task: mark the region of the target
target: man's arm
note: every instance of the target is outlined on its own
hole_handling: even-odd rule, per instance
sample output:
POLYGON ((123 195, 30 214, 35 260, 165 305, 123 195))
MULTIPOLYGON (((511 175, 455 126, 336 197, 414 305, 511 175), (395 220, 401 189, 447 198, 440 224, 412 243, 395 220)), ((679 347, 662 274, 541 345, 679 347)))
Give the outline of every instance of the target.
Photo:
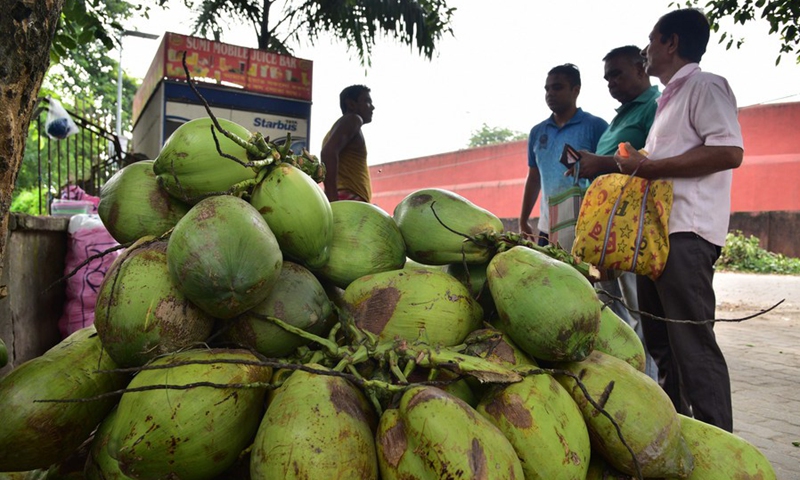
MULTIPOLYGON (((579 178, 586 178, 593 179, 602 174, 613 173, 619 172, 618 168, 613 156, 602 156, 591 153, 585 150, 580 151, 581 158, 579 172, 579 178)), ((570 167, 565 174, 565 176, 574 176, 574 167, 570 167)))
POLYGON ((637 172, 637 176, 649 179, 654 179, 667 177, 684 178, 699 177, 726 170, 738 168, 741 164, 743 157, 743 149, 735 146, 699 146, 679 155, 654 161, 645 157, 627 143, 628 157, 620 156, 619 152, 613 157, 620 166, 620 171, 627 174, 633 173, 639 163, 642 162, 641 166, 637 172))
POLYGON ((535 204, 540 191, 540 174, 537 166, 529 167, 529 169, 525 185, 519 222, 520 233, 530 235, 535 235, 528 222, 530 215, 535 204))
POLYGON ((326 176, 324 180, 324 187, 325 193, 329 201, 333 202, 338 200, 338 190, 337 186, 338 172, 339 156, 342 150, 359 134, 363 121, 360 116, 353 114, 346 114, 338 120, 332 129, 327 142, 322 146, 321 153, 321 159, 326 169, 326 176))

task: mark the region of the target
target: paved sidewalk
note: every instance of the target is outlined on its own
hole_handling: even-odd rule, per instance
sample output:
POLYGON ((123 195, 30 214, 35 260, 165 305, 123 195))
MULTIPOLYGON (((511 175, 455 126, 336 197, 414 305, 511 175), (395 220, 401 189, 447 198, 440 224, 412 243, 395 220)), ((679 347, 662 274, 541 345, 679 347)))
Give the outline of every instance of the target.
POLYGON ((753 319, 736 323, 718 323, 715 328, 719 343, 726 357, 731 375, 734 418, 734 433, 758 447, 772 463, 779 480, 800 480, 800 447, 792 445, 800 441, 800 321, 800 277, 729 274, 715 275, 715 288, 717 295, 717 318, 740 318, 768 307, 785 298, 785 302, 773 311, 753 319))

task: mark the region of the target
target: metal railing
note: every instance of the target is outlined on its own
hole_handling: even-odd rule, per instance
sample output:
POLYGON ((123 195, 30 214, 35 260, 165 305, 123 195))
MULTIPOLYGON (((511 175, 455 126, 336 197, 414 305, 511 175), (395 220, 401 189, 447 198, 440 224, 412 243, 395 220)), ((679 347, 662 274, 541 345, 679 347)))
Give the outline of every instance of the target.
POLYGON ((60 197, 65 188, 71 185, 78 186, 89 195, 98 196, 101 187, 110 177, 124 165, 125 157, 119 138, 112 132, 112 128, 101 125, 72 110, 65 108, 79 129, 77 133, 61 140, 52 138, 46 133, 45 123, 50 103, 48 98, 43 97, 38 99, 32 118, 36 131, 36 157, 39 198, 39 215, 50 214, 52 200, 60 197), (41 200, 46 197, 46 204, 41 200))

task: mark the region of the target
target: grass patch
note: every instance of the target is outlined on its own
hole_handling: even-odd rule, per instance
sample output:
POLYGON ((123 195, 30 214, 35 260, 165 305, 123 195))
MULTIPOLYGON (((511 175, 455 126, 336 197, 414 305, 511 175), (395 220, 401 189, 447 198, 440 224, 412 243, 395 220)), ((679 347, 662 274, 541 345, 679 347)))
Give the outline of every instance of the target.
POLYGON ((800 275, 800 259, 785 256, 781 254, 770 252, 760 247, 758 238, 754 236, 745 237, 739 230, 728 233, 726 241, 716 265, 718 270, 724 271, 775 274, 800 275))

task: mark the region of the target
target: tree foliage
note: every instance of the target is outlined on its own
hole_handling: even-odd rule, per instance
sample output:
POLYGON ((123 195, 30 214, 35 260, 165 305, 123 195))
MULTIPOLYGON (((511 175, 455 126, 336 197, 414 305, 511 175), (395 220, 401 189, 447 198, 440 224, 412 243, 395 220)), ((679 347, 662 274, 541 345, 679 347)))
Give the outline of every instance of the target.
POLYGON ((526 139, 528 135, 523 132, 511 130, 507 128, 495 127, 490 127, 484 122, 481 128, 472 132, 468 145, 470 148, 490 145, 526 139))
MULTIPOLYGON (((779 34, 781 39, 781 45, 775 64, 779 64, 782 54, 792 54, 796 55, 797 62, 800 63, 800 0, 711 0, 706 3, 702 0, 686 0, 686 6, 695 7, 702 7, 715 32, 720 32, 720 20, 730 18, 736 23, 743 25, 758 18, 766 20, 770 26, 769 34, 779 34)), ((745 39, 737 38, 723 31, 719 43, 726 43, 726 48, 730 49, 735 43, 738 49, 743 43, 745 39)))
POLYGON ((107 51, 114 48, 114 30, 121 31, 120 14, 130 10, 134 6, 125 2, 112 0, 108 2, 99 0, 65 0, 57 30, 51 46, 51 59, 55 64, 62 58, 90 43, 98 42, 104 46, 107 51))
MULTIPOLYGON (((378 36, 387 36, 417 49, 419 53, 430 59, 434 53, 437 43, 444 34, 452 33, 449 24, 455 8, 447 7, 447 0, 183 0, 186 6, 198 13, 195 23, 195 30, 202 36, 212 35, 217 41, 228 22, 243 21, 253 28, 258 40, 258 48, 286 54, 292 54, 292 46, 305 39, 313 44, 323 33, 327 32, 344 41, 349 49, 356 51, 363 64, 369 64, 372 49, 378 36)), ((169 0, 158 0, 163 7, 169 0)))
MULTIPOLYGON (((116 116, 118 61, 109 56, 108 51, 115 46, 112 37, 119 38, 120 23, 140 8, 123 0, 88 1, 66 0, 50 51, 51 63, 40 88, 39 97, 50 97, 61 101, 67 109, 110 131, 116 116)), ((89 148, 83 140, 80 147, 66 148, 65 141, 47 140, 44 130, 47 111, 35 112, 28 129, 24 155, 16 179, 11 210, 31 212, 23 198, 36 198, 36 214, 39 208, 38 193, 40 186, 44 194, 55 194, 69 176, 74 180, 87 175, 93 160, 103 157, 105 145, 95 143, 89 148)), ((137 87, 136 81, 123 74, 123 104, 129 106, 137 87)), ((128 108, 122 108, 123 130, 130 125, 131 113, 128 108)))

